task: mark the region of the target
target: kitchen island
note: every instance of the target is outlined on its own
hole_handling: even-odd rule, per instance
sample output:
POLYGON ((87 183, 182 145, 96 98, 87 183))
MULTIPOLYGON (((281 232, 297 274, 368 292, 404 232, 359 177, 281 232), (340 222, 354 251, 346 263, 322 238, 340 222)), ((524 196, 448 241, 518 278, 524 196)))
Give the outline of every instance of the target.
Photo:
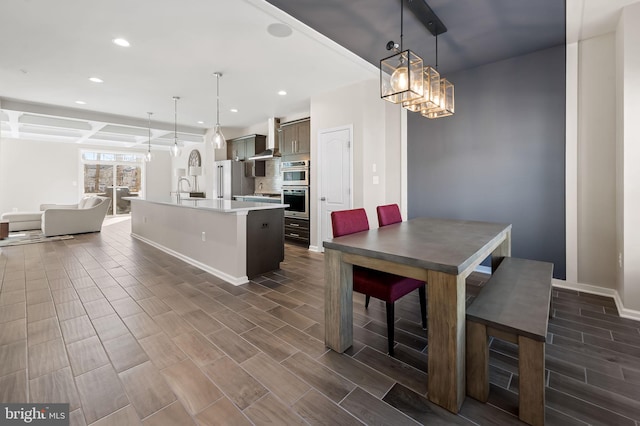
POLYGON ((211 199, 182 199, 179 204, 173 199, 149 200, 131 197, 132 236, 235 285, 246 283, 250 278, 279 268, 279 264, 284 258, 284 210, 287 204, 280 204, 211 199))

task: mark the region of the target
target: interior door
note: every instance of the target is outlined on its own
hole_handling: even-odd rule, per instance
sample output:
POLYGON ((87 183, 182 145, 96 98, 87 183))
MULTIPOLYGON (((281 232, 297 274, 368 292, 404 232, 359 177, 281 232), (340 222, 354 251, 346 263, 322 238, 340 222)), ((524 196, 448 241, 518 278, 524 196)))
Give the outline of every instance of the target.
POLYGON ((346 126, 319 132, 319 154, 320 152, 319 165, 320 187, 320 209, 319 232, 320 238, 319 249, 323 252, 322 241, 333 238, 330 215, 332 211, 351 209, 351 152, 352 126, 346 126))

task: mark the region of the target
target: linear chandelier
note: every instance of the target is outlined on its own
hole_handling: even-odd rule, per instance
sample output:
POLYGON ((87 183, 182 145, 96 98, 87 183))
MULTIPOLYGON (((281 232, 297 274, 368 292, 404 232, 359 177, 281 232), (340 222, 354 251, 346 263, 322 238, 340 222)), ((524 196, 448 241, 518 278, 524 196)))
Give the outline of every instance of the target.
POLYGON ((416 16, 436 38, 436 67, 424 66, 422 58, 410 50, 403 50, 403 20, 404 0, 401 0, 401 22, 400 45, 390 40, 386 46, 387 50, 393 50, 395 54, 380 61, 380 82, 381 98, 395 104, 401 104, 406 109, 413 112, 418 112, 425 117, 432 119, 453 115, 455 111, 454 86, 451 82, 441 76, 437 70, 438 60, 438 35, 448 30, 427 4, 424 0, 409 0, 409 6, 416 16))

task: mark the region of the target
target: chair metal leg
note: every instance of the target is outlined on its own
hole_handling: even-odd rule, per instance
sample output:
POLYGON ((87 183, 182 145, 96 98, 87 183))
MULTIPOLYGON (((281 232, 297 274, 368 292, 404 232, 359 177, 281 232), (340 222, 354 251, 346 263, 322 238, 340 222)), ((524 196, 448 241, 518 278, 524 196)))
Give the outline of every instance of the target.
POLYGON ((370 296, 368 295, 366 295, 365 304, 365 308, 369 308, 368 307, 370 300, 370 296))
POLYGON ((426 319, 426 292, 425 285, 424 285, 419 288, 419 295, 421 312, 421 316, 422 326, 423 330, 426 330, 427 326, 426 319))
POLYGON ((388 333, 388 345, 389 355, 392 356, 394 355, 393 345, 394 346, 394 302, 386 302, 387 329, 388 333))

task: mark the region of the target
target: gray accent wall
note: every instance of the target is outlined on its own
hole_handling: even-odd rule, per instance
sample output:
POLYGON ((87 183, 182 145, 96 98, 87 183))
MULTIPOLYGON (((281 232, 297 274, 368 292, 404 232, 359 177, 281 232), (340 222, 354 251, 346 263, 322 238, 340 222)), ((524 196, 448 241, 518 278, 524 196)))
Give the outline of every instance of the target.
POLYGON ((563 45, 444 76, 455 84, 456 115, 431 121, 414 113, 408 113, 408 218, 425 216, 460 219, 503 222, 512 223, 512 256, 554 262, 554 277, 565 280, 565 85, 565 49, 563 45))

